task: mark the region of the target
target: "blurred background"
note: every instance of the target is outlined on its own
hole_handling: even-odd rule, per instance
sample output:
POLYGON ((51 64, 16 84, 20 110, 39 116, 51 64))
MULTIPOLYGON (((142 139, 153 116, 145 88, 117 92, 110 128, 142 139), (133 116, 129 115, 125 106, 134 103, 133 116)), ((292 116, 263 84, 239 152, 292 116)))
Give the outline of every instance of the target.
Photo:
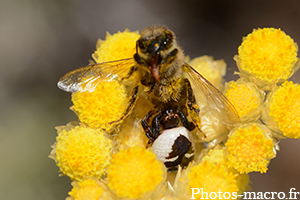
MULTIPOLYGON (((296 0, 278 0, 242 1, 238 0, 218 1, 214 0, 184 1, 175 0, 165 1, 154 0, 150 1, 125 1, 119 0, 107 1, 47 0, 36 1, 32 0, 1 0, 0 5, 0 161, 0 189, 1 199, 9 200, 16 199, 33 199, 54 200, 65 199, 71 187, 69 177, 58 177, 58 168, 53 160, 48 158, 51 150, 50 146, 55 142, 56 133, 55 126, 63 125, 77 118, 68 108, 71 106, 70 94, 59 90, 56 85, 59 78, 70 70, 86 65, 94 50, 98 38, 104 39, 106 32, 114 33, 128 28, 133 31, 142 29, 148 26, 156 24, 164 24, 170 27, 176 34, 182 47, 191 58, 203 55, 212 55, 216 59, 225 59, 228 69, 226 80, 239 78, 231 74, 237 69, 233 58, 243 38, 255 28, 262 27, 272 27, 281 28, 297 42, 300 42, 300 2, 296 0)), ((285 192, 288 196, 289 188, 295 188, 300 193, 300 140, 285 139, 280 142, 281 149, 272 161, 266 174, 250 173, 253 191, 285 192)), ((297 83, 300 79, 300 71, 292 79, 297 83)))

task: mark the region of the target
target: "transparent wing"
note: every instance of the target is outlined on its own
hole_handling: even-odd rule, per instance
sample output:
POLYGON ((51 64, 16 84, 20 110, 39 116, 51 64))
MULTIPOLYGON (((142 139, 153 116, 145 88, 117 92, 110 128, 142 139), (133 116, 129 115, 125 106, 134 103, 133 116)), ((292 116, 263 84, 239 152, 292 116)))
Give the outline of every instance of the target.
POLYGON ((205 106, 206 106, 215 113, 216 110, 219 115, 219 117, 223 122, 223 123, 230 126, 234 124, 239 122, 240 120, 239 116, 235 108, 227 98, 216 88, 206 79, 198 72, 196 70, 186 63, 185 63, 184 67, 183 65, 184 76, 186 76, 190 82, 196 99, 196 101, 200 109, 205 106))
POLYGON ((93 64, 80 68, 74 70, 69 72, 62 77, 60 79, 57 84, 60 89, 67 92, 71 92, 82 91, 80 92, 88 91, 92 92, 98 84, 99 82, 104 80, 107 81, 114 79, 119 81, 123 81, 123 78, 127 76, 132 68, 135 64, 133 57, 128 59, 124 59, 116 61, 108 62, 97 64, 93 64))

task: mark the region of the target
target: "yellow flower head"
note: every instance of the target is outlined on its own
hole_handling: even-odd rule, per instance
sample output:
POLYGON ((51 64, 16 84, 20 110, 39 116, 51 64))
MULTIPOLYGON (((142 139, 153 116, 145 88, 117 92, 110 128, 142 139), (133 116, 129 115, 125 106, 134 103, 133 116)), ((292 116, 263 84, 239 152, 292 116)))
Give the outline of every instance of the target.
POLYGON ((250 82, 247 82, 241 79, 240 79, 235 82, 236 81, 230 81, 230 82, 226 84, 224 93, 228 100, 233 104, 237 111, 239 115, 242 122, 249 121, 253 121, 259 118, 265 95, 265 93, 257 88, 256 85, 250 82))
POLYGON ((82 92, 79 91, 72 94, 72 99, 73 105, 71 109, 76 113, 80 121, 84 123, 93 128, 101 128, 107 131, 111 130, 115 125, 115 123, 110 123, 120 120, 124 115, 129 104, 129 99, 126 93, 125 86, 121 85, 118 81, 114 80, 108 81, 104 80, 100 81, 93 92, 86 91, 82 92))
POLYGON ((237 196, 238 188, 236 181, 236 177, 237 175, 230 172, 226 166, 221 164, 222 163, 217 164, 206 160, 197 165, 190 168, 190 169, 187 175, 188 181, 188 187, 190 191, 190 197, 192 197, 192 188, 200 188, 203 190, 198 194, 194 194, 194 198, 199 199, 203 198, 204 199, 227 199, 229 194, 232 195, 234 192, 237 196), (221 192, 223 195, 219 196, 218 192, 221 192))
POLYGON ((65 200, 92 200, 107 199, 107 200, 111 199, 110 196, 109 192, 107 192, 107 189, 105 185, 101 182, 95 178, 91 177, 93 178, 84 178, 82 181, 78 182, 72 182, 72 186, 73 186, 72 190, 67 194, 71 195, 65 200))
POLYGON ((107 138, 104 133, 99 129, 94 129, 86 127, 82 127, 78 126, 71 128, 67 126, 66 128, 62 127, 58 127, 58 134, 55 149, 55 160, 57 165, 62 173, 68 176, 73 180, 77 181, 81 180, 86 176, 91 176, 99 179, 105 174, 105 170, 110 163, 111 157, 111 153, 113 145, 111 139, 107 138))
POLYGON ((232 130, 229 136, 227 143, 225 144, 227 148, 227 153, 228 165, 234 168, 241 173, 247 173, 257 171, 264 173, 267 171, 267 167, 271 159, 276 156, 275 146, 273 140, 270 136, 271 134, 268 128, 261 124, 254 123, 252 124, 244 124, 236 129, 232 130))
POLYGON ((187 62, 202 75, 216 87, 221 91, 222 91, 224 86, 223 83, 223 77, 225 76, 226 72, 226 64, 224 60, 214 60, 212 56, 203 56, 192 59, 191 61, 187 62))
POLYGON ((123 32, 119 32, 113 35, 111 35, 107 33, 105 41, 103 41, 99 39, 96 45, 96 50, 92 56, 96 63, 108 62, 109 61, 119 60, 127 58, 133 58, 134 53, 136 53, 136 42, 139 38, 140 36, 138 32, 131 32, 127 29, 123 32))
POLYGON ((108 186, 118 197, 141 198, 147 195, 152 194, 155 190, 165 179, 166 169, 163 163, 157 160, 155 154, 144 147, 136 146, 121 151, 113 156, 112 162, 107 171, 108 173, 108 179, 107 177, 108 186))
POLYGON ((201 162, 207 161, 223 165, 229 169, 227 170, 235 175, 236 175, 236 182, 239 189, 238 194, 241 194, 246 191, 250 189, 249 182, 250 184, 249 175, 245 173, 244 174, 240 174, 238 171, 233 168, 230 168, 228 165, 226 154, 226 150, 225 146, 218 146, 213 149, 203 151, 205 152, 205 153, 204 157, 201 160, 201 162))
POLYGON ((285 81, 282 85, 272 92, 270 96, 266 102, 263 111, 263 121, 267 124, 270 129, 275 131, 281 135, 281 136, 290 138, 299 139, 300 137, 300 84, 295 84, 291 81, 285 81))
POLYGON ((222 145, 219 145, 212 149, 204 149, 196 159, 196 162, 192 163, 186 170, 181 171, 181 169, 178 170, 174 183, 174 187, 175 193, 177 198, 182 199, 190 199, 193 197, 196 199, 232 199, 228 197, 228 193, 233 194, 232 198, 239 199, 238 195, 249 189, 250 189, 249 182, 249 174, 241 174, 234 169, 228 166, 226 154, 226 147, 222 145), (201 191, 191 188, 202 188, 201 191), (221 192, 220 197, 218 192, 221 192), (216 192, 217 196, 214 196, 216 192))
POLYGON ((237 57, 235 57, 242 76, 244 76, 253 81, 260 87, 266 87, 265 89, 269 90, 271 85, 272 85, 280 80, 285 80, 289 78, 299 66, 294 68, 297 61, 298 60, 297 55, 298 48, 296 43, 294 42, 292 38, 279 29, 271 28, 264 28, 255 30, 250 34, 244 38, 242 43, 238 50, 239 54, 237 57))

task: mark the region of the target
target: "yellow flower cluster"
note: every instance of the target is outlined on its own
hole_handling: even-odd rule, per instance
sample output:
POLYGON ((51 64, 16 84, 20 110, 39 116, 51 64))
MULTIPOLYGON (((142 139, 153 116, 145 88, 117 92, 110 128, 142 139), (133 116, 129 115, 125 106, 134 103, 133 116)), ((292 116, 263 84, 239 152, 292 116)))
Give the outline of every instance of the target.
POLYGON ((288 79, 299 67, 297 55, 298 48, 296 43, 287 35, 282 30, 273 28, 265 28, 255 30, 246 37, 239 48, 239 55, 235 56, 241 79, 226 84, 224 94, 231 102, 235 107, 240 116, 241 124, 237 125, 229 134, 226 142, 228 165, 234 168, 241 173, 247 173, 255 171, 263 173, 267 171, 270 160, 276 156, 276 150, 279 149, 277 140, 285 137, 296 138, 299 133, 296 121, 298 120, 296 104, 300 99, 297 93, 297 89, 292 89, 298 87, 291 83, 281 83, 288 79), (271 90, 266 100, 265 98, 265 91, 271 90), (292 88, 285 88, 288 84, 292 88), (292 128, 291 124, 296 124, 292 128))
MULTIPOLYGON (((73 110, 78 117, 79 122, 72 122, 64 126, 57 127, 58 135, 52 151, 50 157, 54 159, 62 174, 69 176, 72 181, 73 188, 69 193, 67 200, 84 199, 106 199, 110 200, 125 199, 151 199, 155 200, 180 199, 239 199, 241 194, 250 189, 249 172, 266 172, 271 159, 275 157, 278 149, 278 140, 284 138, 300 138, 300 129, 299 120, 300 85, 287 81, 299 67, 297 52, 298 48, 295 42, 280 29, 270 28, 256 29, 244 39, 235 58, 239 71, 240 79, 223 84, 223 78, 226 72, 226 63, 222 60, 217 61, 208 56, 204 56, 186 61, 211 82, 224 94, 231 103, 240 117, 240 121, 230 127, 214 116, 217 109, 213 110, 199 103, 201 114, 201 129, 206 137, 202 139, 197 138, 200 134, 197 130, 190 132, 196 143, 193 147, 195 152, 193 161, 185 168, 178 167, 177 172, 168 171, 163 162, 157 159, 151 148, 146 148, 148 140, 141 125, 140 121, 153 106, 142 94, 133 108, 129 112, 128 107, 132 102, 132 98, 128 91, 129 85, 125 85, 117 78, 109 76, 109 65, 103 65, 92 74, 96 76, 103 72, 106 75, 100 78, 89 77, 94 80, 95 87, 89 86, 88 91, 80 91, 72 93, 73 110), (265 95, 266 90, 270 90, 266 100, 265 95)), ((140 36, 137 32, 126 30, 113 35, 107 34, 105 41, 98 40, 96 50, 92 56, 96 64, 100 63, 128 58, 132 58, 136 50, 136 42, 140 36)), ((82 80, 84 86, 86 80, 82 80)))
MULTIPOLYGON (((79 91, 72 93, 72 98, 73 106, 70 108, 78 115, 79 122, 72 122, 64 126, 57 127, 58 135, 52 151, 50 157, 54 159, 62 174, 69 176, 72 181, 73 189, 69 193, 68 200, 77 199, 112 199, 127 198, 131 199, 142 198, 147 199, 153 196, 159 196, 165 185, 166 172, 166 168, 162 162, 156 159, 156 155, 151 151, 145 148, 148 141, 146 136, 141 128, 140 123, 134 115, 124 118, 130 103, 130 98, 127 94, 127 86, 120 83, 118 79, 114 79, 108 76, 104 76, 102 80, 91 75, 87 80, 82 80, 82 86, 88 83, 89 79, 93 79, 92 85, 88 85, 88 90, 83 91, 79 91)), ((96 63, 105 62, 118 59, 133 57, 135 50, 135 43, 139 36, 138 32, 132 32, 126 30, 110 36, 108 33, 105 41, 98 40, 97 45, 97 51, 92 55, 96 63)), ((108 69, 110 65, 105 65, 108 69)))

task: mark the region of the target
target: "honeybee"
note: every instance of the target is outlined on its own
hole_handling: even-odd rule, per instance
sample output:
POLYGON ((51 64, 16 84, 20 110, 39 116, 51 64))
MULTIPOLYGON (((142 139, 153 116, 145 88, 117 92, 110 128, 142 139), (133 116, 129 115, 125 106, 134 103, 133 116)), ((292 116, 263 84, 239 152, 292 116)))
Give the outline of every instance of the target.
POLYGON ((158 26, 152 26, 143 30, 140 37, 136 42, 136 52, 132 58, 128 58, 121 60, 97 64, 92 64, 72 71, 61 77, 58 83, 58 87, 63 90, 68 92, 85 91, 93 91, 100 80, 109 80, 113 79, 118 81, 122 84, 126 85, 128 95, 132 97, 125 113, 120 119, 110 123, 118 123, 129 114, 134 106, 137 99, 138 89, 143 88, 147 97, 154 105, 154 109, 165 108, 175 108, 181 112, 185 116, 189 116, 195 126, 201 131, 200 126, 200 109, 197 103, 200 100, 205 100, 208 107, 217 111, 221 117, 223 123, 230 125, 239 121, 238 114, 233 106, 221 92, 217 90, 214 86, 193 68, 184 61, 184 54, 182 49, 178 44, 174 33, 165 26, 162 25, 158 26), (195 94, 194 91, 200 91, 195 94))

